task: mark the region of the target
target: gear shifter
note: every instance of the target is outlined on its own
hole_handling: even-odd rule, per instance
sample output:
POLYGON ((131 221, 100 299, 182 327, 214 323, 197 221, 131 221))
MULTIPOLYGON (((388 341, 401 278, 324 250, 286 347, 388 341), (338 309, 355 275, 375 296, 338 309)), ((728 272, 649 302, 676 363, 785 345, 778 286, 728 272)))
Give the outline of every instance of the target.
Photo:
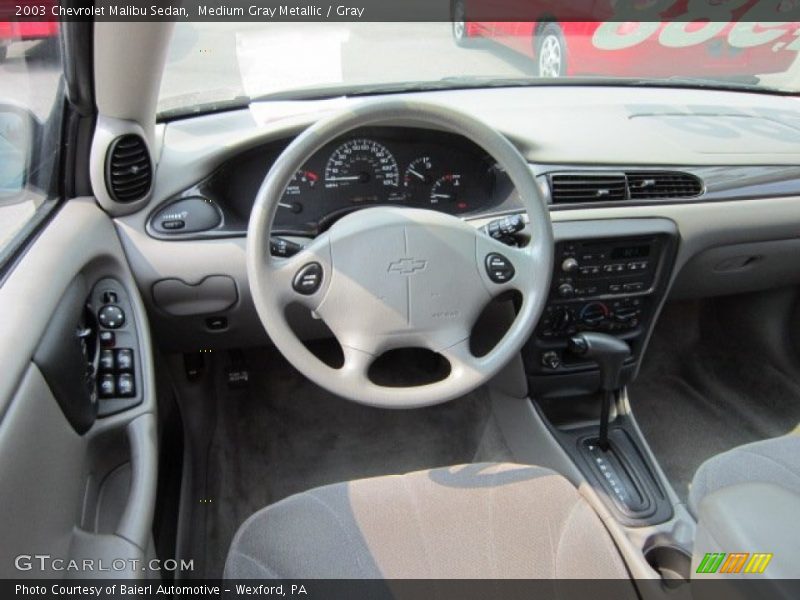
POLYGON ((620 377, 624 362, 631 354, 630 348, 626 342, 607 334, 592 332, 583 332, 571 338, 569 344, 570 351, 575 355, 595 360, 600 367, 601 385, 603 392, 603 398, 601 407, 600 428, 598 439, 598 445, 601 450, 607 451, 609 447, 608 434, 611 401, 620 386, 620 377))

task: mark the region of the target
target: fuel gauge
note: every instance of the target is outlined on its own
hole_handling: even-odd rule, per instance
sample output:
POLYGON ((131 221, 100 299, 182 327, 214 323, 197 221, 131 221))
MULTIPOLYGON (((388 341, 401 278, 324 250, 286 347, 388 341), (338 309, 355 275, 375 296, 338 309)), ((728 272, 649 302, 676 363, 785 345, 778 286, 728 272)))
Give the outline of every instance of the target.
POLYGON ((442 204, 453 205, 453 207, 460 209, 466 208, 466 204, 462 207, 463 202, 460 201, 461 175, 453 173, 448 173, 436 180, 433 184, 430 194, 430 203, 436 205, 442 204))

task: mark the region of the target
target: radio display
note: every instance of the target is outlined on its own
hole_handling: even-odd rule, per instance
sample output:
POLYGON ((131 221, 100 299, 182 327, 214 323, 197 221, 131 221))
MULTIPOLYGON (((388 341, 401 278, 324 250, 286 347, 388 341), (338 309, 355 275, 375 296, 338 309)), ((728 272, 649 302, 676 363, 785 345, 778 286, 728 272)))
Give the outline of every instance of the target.
POLYGON ((612 250, 611 257, 613 259, 630 259, 643 258, 648 256, 650 252, 650 245, 639 245, 635 246, 616 247, 612 250))

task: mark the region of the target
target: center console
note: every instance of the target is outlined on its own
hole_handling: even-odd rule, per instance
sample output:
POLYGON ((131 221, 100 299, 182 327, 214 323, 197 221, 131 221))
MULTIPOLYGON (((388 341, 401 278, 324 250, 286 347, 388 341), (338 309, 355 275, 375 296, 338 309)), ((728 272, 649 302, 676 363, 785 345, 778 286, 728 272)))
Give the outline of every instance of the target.
POLYGON ((671 518, 672 508, 663 485, 629 416, 620 411, 619 399, 627 383, 634 377, 668 288, 678 243, 678 233, 674 222, 664 219, 621 219, 596 221, 573 221, 554 224, 555 244, 554 271, 543 316, 523 352, 523 356, 532 397, 554 436, 620 522, 632 526, 660 523, 671 518))
POLYGON ((623 386, 632 376, 667 288, 677 245, 677 231, 673 222, 663 219, 632 219, 601 221, 576 221, 554 224, 556 240, 554 269, 548 302, 536 331, 524 350, 523 355, 531 387, 538 396, 567 395, 590 392, 598 388, 599 376, 596 364, 569 351, 569 339, 577 333, 588 331, 608 333, 626 341, 631 346, 631 354, 622 373, 623 386))

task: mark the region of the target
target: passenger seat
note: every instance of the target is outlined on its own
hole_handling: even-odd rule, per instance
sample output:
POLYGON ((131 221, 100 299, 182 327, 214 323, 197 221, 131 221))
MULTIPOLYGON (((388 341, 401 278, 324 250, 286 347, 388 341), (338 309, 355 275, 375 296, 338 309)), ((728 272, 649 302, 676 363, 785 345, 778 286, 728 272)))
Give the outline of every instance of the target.
MULTIPOLYGON (((786 436, 744 445, 711 458, 701 465, 694 477, 690 491, 689 504, 698 521, 692 564, 693 578, 722 577, 748 577, 781 580, 800 578, 800 484, 800 434, 786 436), (717 569, 708 569, 709 553, 725 553, 717 569), (765 565, 763 572, 752 561, 765 565), (754 555, 772 554, 757 559, 754 555), (740 556, 731 559, 732 553, 740 556)), ((778 596, 789 590, 775 589, 778 596)), ((781 581, 775 581, 776 588, 783 588, 781 581)))

